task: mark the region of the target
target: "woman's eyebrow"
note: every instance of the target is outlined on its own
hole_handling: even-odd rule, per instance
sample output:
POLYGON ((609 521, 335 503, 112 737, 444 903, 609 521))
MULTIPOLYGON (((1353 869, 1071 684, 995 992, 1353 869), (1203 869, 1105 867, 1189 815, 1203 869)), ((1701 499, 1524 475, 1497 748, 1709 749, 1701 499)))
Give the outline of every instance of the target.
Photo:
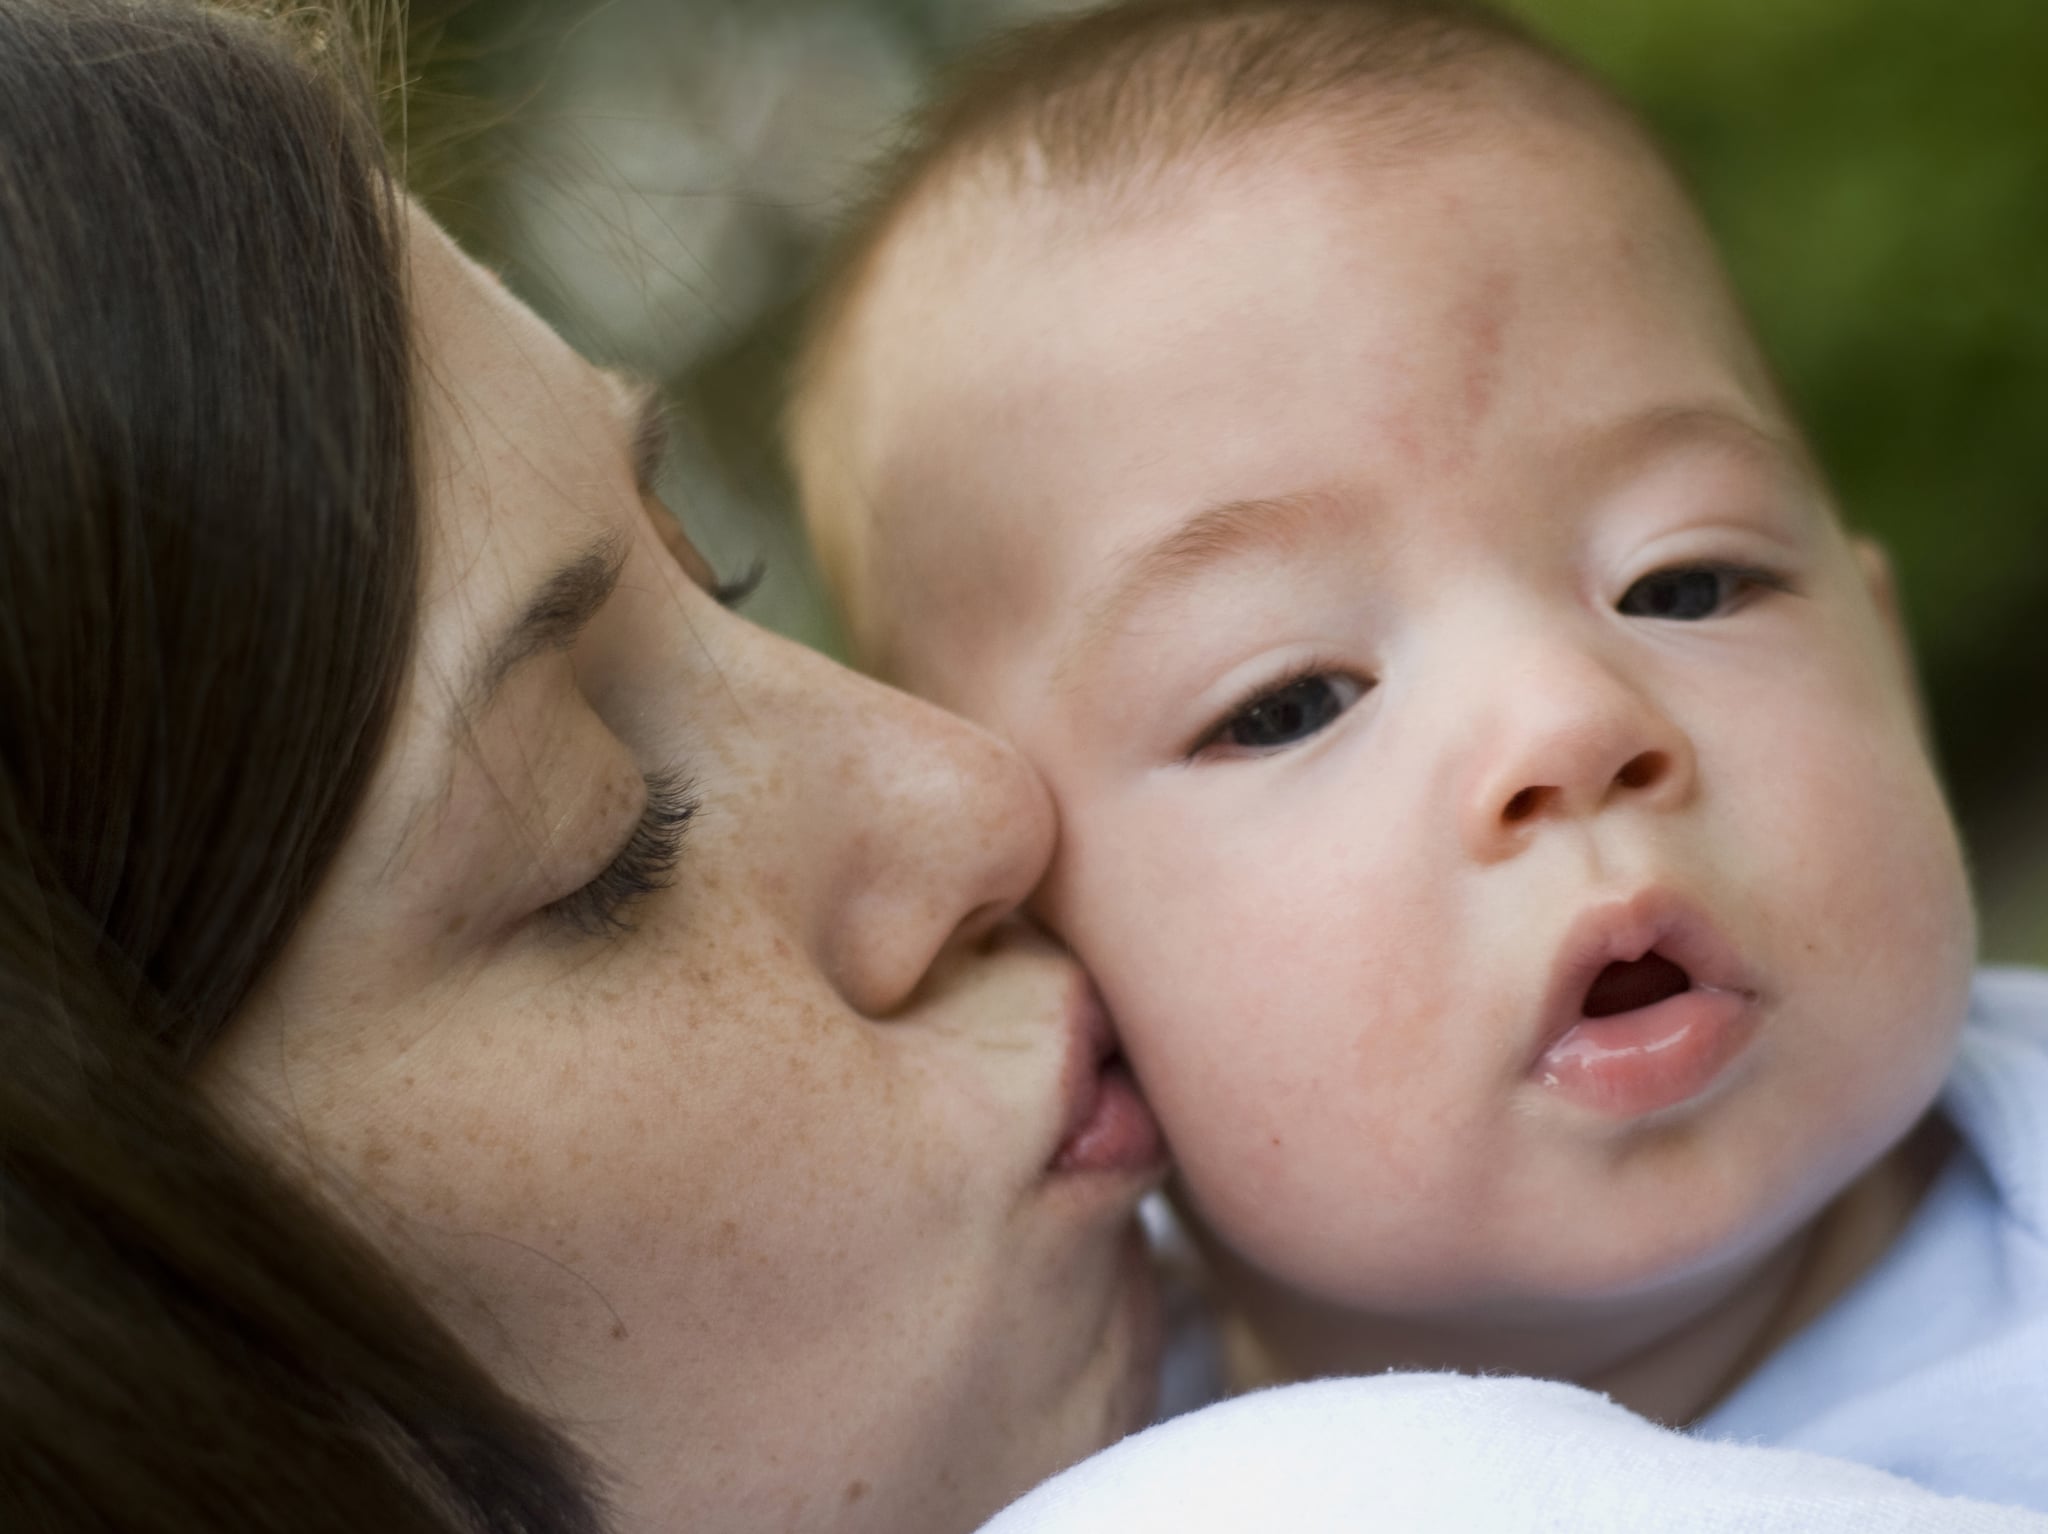
POLYGON ((448 801, 461 751, 458 743, 470 735, 479 717, 490 709, 505 682, 524 662, 543 653, 567 649, 602 608, 618 584, 631 542, 623 534, 609 533, 593 540, 546 574, 531 590, 517 617, 486 646, 481 648, 452 693, 452 740, 443 761, 440 790, 421 796, 410 808, 397 831, 380 878, 396 877, 419 851, 448 801))
MULTIPOLYGON (((546 576, 533 592, 517 620, 482 654, 461 694, 464 716, 472 718, 486 710, 507 676, 524 661, 539 653, 568 649, 613 593, 626 557, 629 540, 619 534, 605 534, 546 576)), ((643 500, 652 495, 668 451, 670 434, 667 406, 658 381, 619 369, 599 370, 618 393, 625 443, 637 491, 643 500)))
POLYGON ((463 716, 473 719, 488 709, 507 677, 525 661, 543 652, 567 650, 607 601, 618 583, 630 541, 620 533, 607 533, 548 574, 532 592, 516 620, 483 651, 460 692, 463 716))

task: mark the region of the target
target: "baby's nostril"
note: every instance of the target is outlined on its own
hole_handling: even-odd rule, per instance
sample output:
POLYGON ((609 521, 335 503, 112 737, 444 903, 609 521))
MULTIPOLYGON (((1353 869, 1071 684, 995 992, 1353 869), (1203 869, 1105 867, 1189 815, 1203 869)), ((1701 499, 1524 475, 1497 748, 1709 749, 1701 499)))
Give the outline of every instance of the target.
POLYGON ((1643 752, 1623 766, 1615 779, 1621 787, 1631 789, 1640 789, 1650 786, 1663 775, 1665 763, 1661 752, 1643 752))
POLYGON ((1504 808, 1503 817, 1508 823, 1516 823, 1525 820, 1535 813, 1540 805, 1544 791, 1540 788, 1529 787, 1521 790, 1511 797, 1504 808))

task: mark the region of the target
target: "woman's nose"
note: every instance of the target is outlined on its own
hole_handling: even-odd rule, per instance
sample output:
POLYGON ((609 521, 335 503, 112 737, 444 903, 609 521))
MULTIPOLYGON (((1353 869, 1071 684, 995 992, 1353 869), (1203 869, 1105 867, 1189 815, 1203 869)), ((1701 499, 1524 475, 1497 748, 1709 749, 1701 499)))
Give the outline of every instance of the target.
POLYGON ((1587 821, 1620 807, 1670 808, 1685 802, 1694 790, 1696 766, 1692 747, 1684 731, 1643 687, 1593 656, 1553 647, 1520 657, 1490 692, 1492 718, 1481 722, 1479 755, 1461 815, 1467 852, 1481 862, 1502 861, 1531 844, 1548 825, 1587 821))
POLYGON ((1048 791, 1022 757, 996 737, 952 715, 801 650, 784 656, 798 674, 787 679, 788 695, 802 699, 807 727, 782 741, 802 835, 788 878, 803 891, 815 958, 842 996, 863 1015, 882 1018, 901 1010, 941 958, 971 948, 1019 907, 1044 874, 1054 843, 1054 816, 1048 791))

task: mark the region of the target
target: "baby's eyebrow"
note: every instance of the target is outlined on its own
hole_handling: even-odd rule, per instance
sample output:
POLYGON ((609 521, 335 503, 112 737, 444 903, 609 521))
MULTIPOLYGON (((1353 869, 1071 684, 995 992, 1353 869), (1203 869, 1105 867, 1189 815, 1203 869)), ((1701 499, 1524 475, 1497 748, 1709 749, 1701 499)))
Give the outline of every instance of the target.
POLYGON ((1635 471, 1665 455, 1702 448, 1732 455, 1772 473, 1818 486, 1821 477, 1803 441, 1795 433, 1778 429, 1717 403, 1662 405, 1645 409, 1593 434, 1582 452, 1595 471, 1618 476, 1635 471))
POLYGON ((1055 672, 1057 681, 1078 673, 1081 660, 1115 631, 1130 613, 1165 593, 1181 589, 1219 564, 1299 546, 1340 510, 1327 496, 1310 491, 1293 494, 1228 501, 1196 512, 1160 538, 1138 548, 1122 559, 1102 595, 1089 607, 1055 672))

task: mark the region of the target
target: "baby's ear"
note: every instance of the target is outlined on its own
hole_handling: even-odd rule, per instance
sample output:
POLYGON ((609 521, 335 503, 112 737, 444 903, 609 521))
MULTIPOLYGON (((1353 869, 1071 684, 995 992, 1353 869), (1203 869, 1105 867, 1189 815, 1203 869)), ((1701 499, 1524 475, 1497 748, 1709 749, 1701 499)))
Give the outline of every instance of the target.
POLYGON ((1864 579, 1878 608, 1903 636, 1896 586, 1889 556, 1883 547, 1868 535, 1851 535, 1850 541, 1864 579))
POLYGON ((1910 649, 1889 555, 1881 545, 1868 536, 1854 535, 1850 540, 1863 580, 1901 658, 1910 665, 1910 649))
POLYGON ((1910 641, 1889 556, 1882 546, 1870 537, 1858 535, 1851 538, 1852 548, 1861 574, 1878 613, 1903 684, 1910 692, 1915 713, 1924 734, 1929 726, 1910 641))

